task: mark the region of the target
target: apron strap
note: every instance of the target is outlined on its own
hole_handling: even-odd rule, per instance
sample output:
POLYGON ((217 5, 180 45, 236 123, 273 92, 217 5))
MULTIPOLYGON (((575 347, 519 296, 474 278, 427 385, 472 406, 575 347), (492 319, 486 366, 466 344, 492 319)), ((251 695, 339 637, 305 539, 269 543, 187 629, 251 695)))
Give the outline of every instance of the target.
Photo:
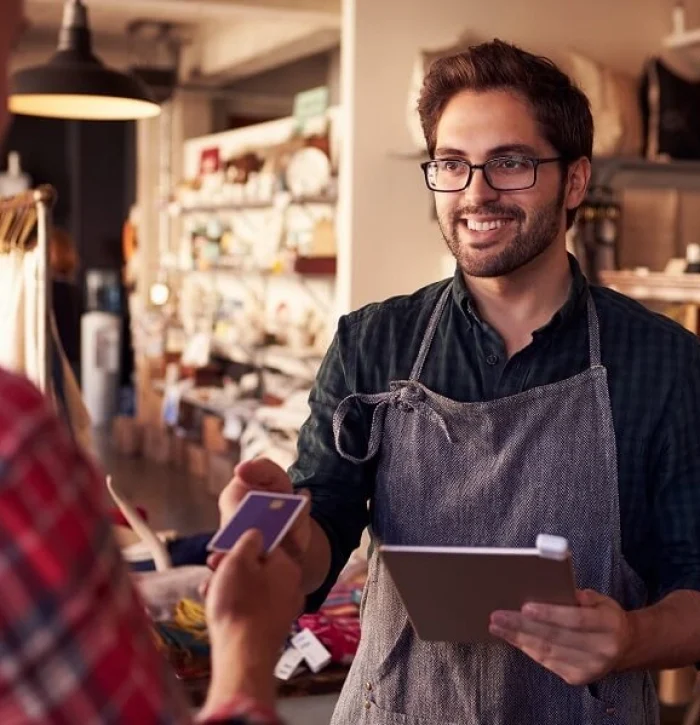
POLYGON ((378 451, 382 436, 387 404, 391 398, 396 397, 396 393, 392 392, 373 394, 353 394, 342 400, 333 415, 333 431, 336 450, 344 459, 356 464, 366 463, 374 457, 378 451), (340 440, 343 424, 351 406, 356 401, 374 406, 370 435, 368 443, 367 453, 361 458, 355 457, 344 450, 340 440))
POLYGON ((421 344, 418 355, 415 362, 410 376, 410 380, 418 380, 421 376, 425 361, 433 341, 436 330, 445 307, 451 293, 452 285, 448 283, 438 300, 433 311, 421 344))
POLYGON ((589 344, 590 361, 591 367, 601 367, 601 349, 600 340, 599 321, 594 301, 589 290, 587 304, 589 344))

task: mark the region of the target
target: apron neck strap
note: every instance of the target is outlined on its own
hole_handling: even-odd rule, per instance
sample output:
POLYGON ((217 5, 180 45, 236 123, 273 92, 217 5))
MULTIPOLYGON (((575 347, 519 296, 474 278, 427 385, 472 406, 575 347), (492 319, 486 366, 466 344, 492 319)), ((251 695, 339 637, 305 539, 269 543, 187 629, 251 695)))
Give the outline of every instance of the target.
POLYGON ((590 363, 591 367, 601 367, 601 352, 599 323, 598 316, 591 292, 589 289, 587 300, 588 333, 589 339, 589 345, 590 363))
POLYGON ((450 282, 445 288, 437 302, 431 316, 410 376, 410 380, 418 380, 422 373, 423 367, 432 343, 439 322, 452 290, 452 285, 450 282))

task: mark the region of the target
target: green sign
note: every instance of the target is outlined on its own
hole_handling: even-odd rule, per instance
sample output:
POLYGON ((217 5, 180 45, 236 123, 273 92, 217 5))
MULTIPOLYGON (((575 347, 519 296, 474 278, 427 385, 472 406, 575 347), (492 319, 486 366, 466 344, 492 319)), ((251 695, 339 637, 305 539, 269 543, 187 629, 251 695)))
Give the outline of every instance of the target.
POLYGON ((329 104, 329 90, 327 86, 323 86, 301 92, 295 96, 294 109, 294 116, 300 127, 304 126, 308 120, 325 114, 329 104))

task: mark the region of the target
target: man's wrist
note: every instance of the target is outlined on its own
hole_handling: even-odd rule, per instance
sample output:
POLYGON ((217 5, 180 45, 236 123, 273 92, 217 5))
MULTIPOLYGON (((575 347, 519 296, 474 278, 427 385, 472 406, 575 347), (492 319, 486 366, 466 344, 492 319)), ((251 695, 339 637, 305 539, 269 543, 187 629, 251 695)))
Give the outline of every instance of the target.
POLYGON ((279 653, 271 647, 265 637, 252 632, 250 627, 215 627, 212 636, 212 676, 207 704, 229 699, 234 695, 243 695, 269 707, 274 707, 276 687, 273 671, 279 653))
POLYGON ((640 659, 639 645, 643 641, 645 628, 649 614, 649 608, 644 608, 625 612, 624 638, 622 644, 621 652, 615 667, 615 671, 626 671, 638 668, 640 659))

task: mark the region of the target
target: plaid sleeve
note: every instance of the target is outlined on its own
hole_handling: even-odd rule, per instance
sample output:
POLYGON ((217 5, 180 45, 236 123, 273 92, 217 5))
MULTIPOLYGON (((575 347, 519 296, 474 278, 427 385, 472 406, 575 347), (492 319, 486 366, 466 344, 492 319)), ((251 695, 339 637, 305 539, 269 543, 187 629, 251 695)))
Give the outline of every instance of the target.
MULTIPOLYGON (((104 488, 98 474, 77 447, 41 395, 28 382, 0 371, 0 578, 2 585, 0 600, 0 723, 128 723, 170 725, 193 722, 185 698, 163 656, 156 649, 144 609, 132 584, 103 509, 104 488)), ((230 709, 218 714, 218 721, 246 723, 247 711, 234 701, 230 709)))

